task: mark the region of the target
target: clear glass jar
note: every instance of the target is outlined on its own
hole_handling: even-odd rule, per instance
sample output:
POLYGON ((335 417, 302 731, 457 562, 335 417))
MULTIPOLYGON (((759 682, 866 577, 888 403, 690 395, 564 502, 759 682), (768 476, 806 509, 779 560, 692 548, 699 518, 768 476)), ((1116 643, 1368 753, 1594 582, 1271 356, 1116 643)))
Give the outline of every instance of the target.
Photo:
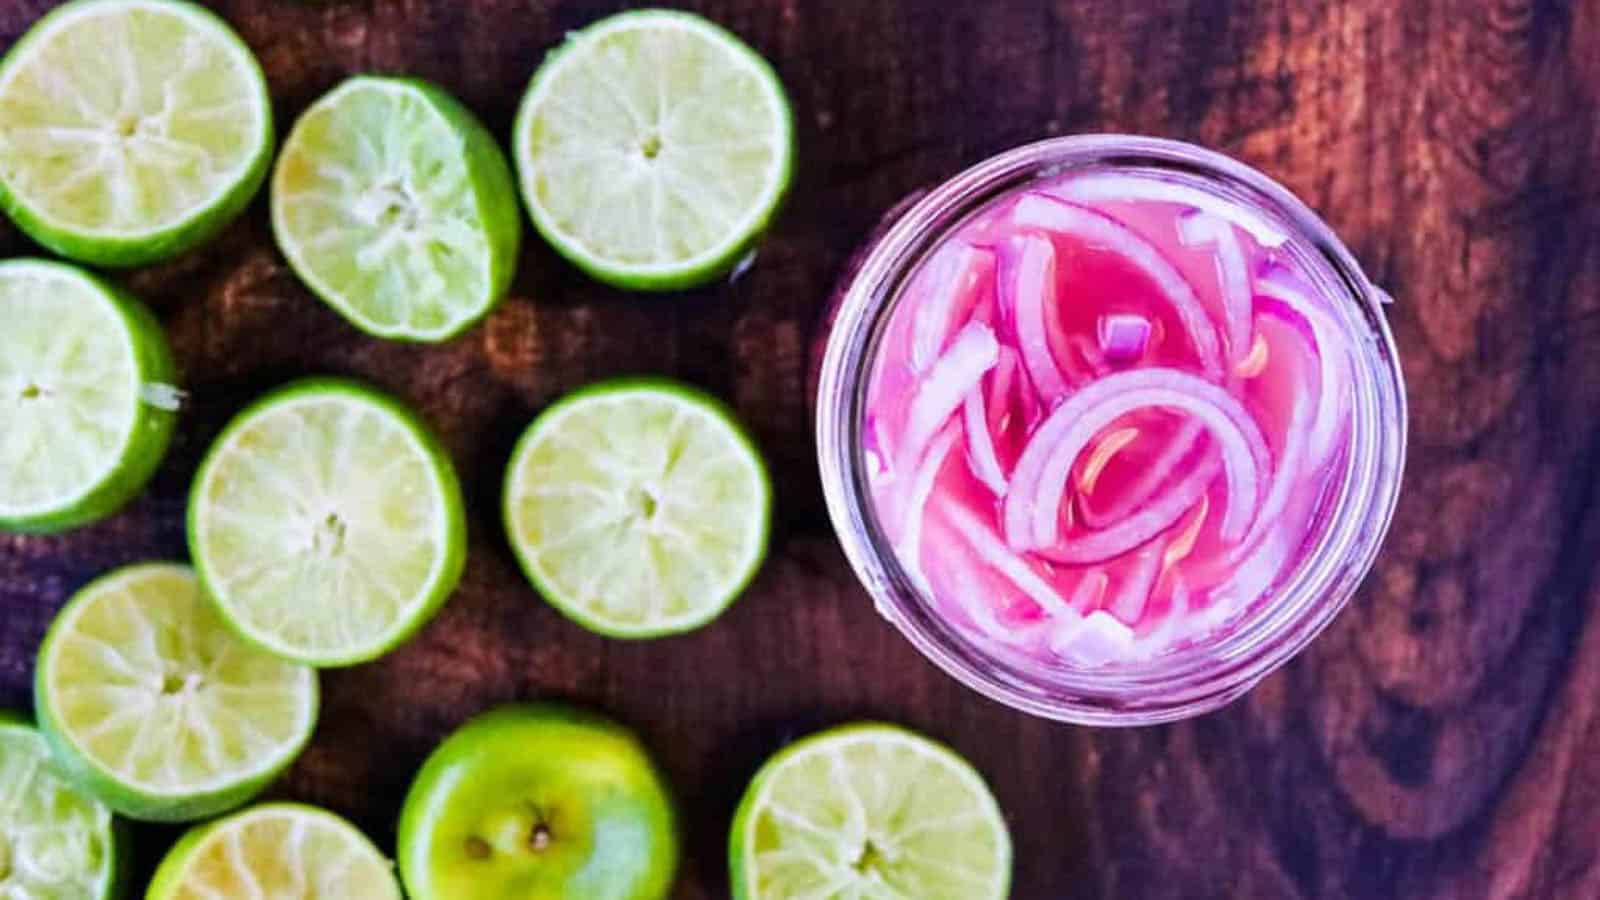
POLYGON ((1045 140, 997 155, 895 208, 847 267, 819 336, 814 389, 819 465, 829 512, 842 547, 880 612, 936 665, 990 699, 1042 717, 1090 725, 1119 726, 1153 724, 1202 714, 1228 704, 1304 648, 1343 608, 1373 563, 1398 501, 1406 439, 1405 392, 1396 350, 1381 307, 1390 299, 1367 279, 1345 246, 1319 217, 1280 185, 1253 168, 1209 150, 1176 141, 1124 135, 1086 135, 1045 140), (1234 625, 1204 640, 1143 662, 1096 669, 1048 665, 997 652, 955 627, 915 588, 884 534, 868 487, 863 434, 867 388, 883 331, 905 284, 933 247, 991 200, 1083 166, 1101 170, 1177 174, 1239 205, 1288 237, 1286 245, 1324 296, 1346 301, 1339 311, 1355 340, 1350 445, 1339 490, 1328 502, 1320 538, 1266 603, 1257 603, 1234 625))

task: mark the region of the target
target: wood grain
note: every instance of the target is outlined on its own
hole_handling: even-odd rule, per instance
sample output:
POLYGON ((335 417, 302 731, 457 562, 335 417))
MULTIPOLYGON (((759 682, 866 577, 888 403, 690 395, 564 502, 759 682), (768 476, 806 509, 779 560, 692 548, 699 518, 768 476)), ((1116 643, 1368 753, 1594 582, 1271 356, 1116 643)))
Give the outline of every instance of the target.
MULTIPOLYGON (((1600 426, 1600 3, 1595 0, 1146 0, 1138 3, 1000 0, 706 0, 691 5, 735 29, 774 61, 793 93, 803 144, 796 195, 752 272, 735 283, 676 298, 629 297, 592 285, 532 240, 510 301, 482 326, 444 347, 412 348, 362 338, 300 288, 272 246, 261 201, 215 244, 172 263, 122 276, 163 315, 193 393, 174 449, 148 493, 117 518, 60 538, 0 538, 0 705, 26 706, 33 650, 52 613, 87 578, 125 561, 183 555, 182 499, 200 453, 228 416, 259 391, 299 373, 336 371, 370 379, 407 397, 441 432, 465 478, 473 520, 472 556, 458 595, 418 640, 377 664, 325 676, 326 706, 317 738, 277 793, 335 807, 388 843, 404 785, 433 742, 476 710, 505 700, 559 695, 598 705, 636 726, 656 750, 682 797, 690 838, 680 896, 725 897, 724 832, 744 780, 780 744, 817 726, 864 716, 897 720, 947 739, 990 776, 1017 837, 1016 898, 1600 898, 1600 426), (1373 576, 1337 625, 1300 659, 1230 709, 1184 725, 1127 732, 1093 731, 1037 722, 979 699, 933 669, 873 613, 836 548, 823 513, 803 390, 810 333, 837 268, 880 212, 905 193, 1003 148, 1043 135, 1133 130, 1205 142, 1267 170, 1318 208, 1398 301, 1391 313, 1410 386, 1413 444, 1398 521, 1373 576), (648 644, 608 642, 580 631, 546 608, 520 579, 495 524, 497 481, 514 436, 553 395, 604 375, 640 371, 674 373, 728 398, 756 431, 779 477, 779 526, 771 561, 755 588, 718 624, 692 636, 648 644)), ((234 0, 217 4, 263 59, 283 123, 348 72, 420 74, 449 86, 503 135, 530 71, 561 35, 621 5, 601 2, 234 0)), ((0 37, 10 42, 50 3, 0 1, 0 37)), ((148 866, 172 832, 145 830, 140 846, 148 866)), ((0 252, 35 252, 5 226, 0 252)))

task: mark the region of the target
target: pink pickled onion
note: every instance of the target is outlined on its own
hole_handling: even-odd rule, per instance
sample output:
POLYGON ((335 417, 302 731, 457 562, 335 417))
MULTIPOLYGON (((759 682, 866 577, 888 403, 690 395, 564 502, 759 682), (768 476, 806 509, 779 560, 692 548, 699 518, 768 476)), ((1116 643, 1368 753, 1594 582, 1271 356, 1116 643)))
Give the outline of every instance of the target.
POLYGON ((1252 343, 1252 298, 1251 281, 1243 251, 1232 225, 1223 218, 1203 212, 1180 215, 1178 226, 1180 240, 1187 246, 1195 248, 1213 245, 1223 306, 1229 365, 1236 366, 1249 353, 1252 343))
POLYGON ((1003 427, 1014 379, 1020 364, 1015 353, 1009 347, 1001 346, 999 352, 998 359, 989 383, 989 393, 986 403, 991 431, 999 431, 1003 427))
POLYGON ((1129 176, 1111 173, 1088 173, 1071 179, 1051 190, 1051 194, 1067 201, 1090 205, 1098 203, 1116 203, 1140 200, 1169 203, 1201 210, 1226 219, 1248 233, 1264 248, 1276 248, 1287 242, 1287 234, 1247 208, 1195 187, 1143 175, 1129 176))
POLYGON ((1104 610, 1097 610, 1082 619, 1081 623, 1064 623, 1057 626, 1050 638, 1050 648, 1059 657, 1084 667, 1097 667, 1126 658, 1134 640, 1133 630, 1104 610))
POLYGON ((1153 330, 1151 322, 1143 316, 1132 314, 1112 314, 1101 316, 1097 323, 1097 335, 1100 347, 1109 362, 1128 362, 1136 360, 1144 354, 1153 330))
POLYGON ((917 307, 911 346, 912 367, 919 373, 927 370, 942 350, 953 326, 963 309, 975 305, 981 288, 994 264, 993 253, 961 242, 942 249, 931 266, 927 276, 933 283, 932 290, 917 307))
POLYGON ((1018 200, 1011 214, 1016 224, 1074 236, 1087 243, 1105 248, 1121 256, 1152 280, 1175 310, 1186 334, 1194 345, 1205 373, 1213 380, 1221 380, 1223 369, 1221 353, 1214 328, 1193 287, 1159 249, 1133 230, 1105 214, 1043 194, 1027 193, 1018 200))
MULTIPOLYGON (((1252 547, 1267 529, 1274 526, 1299 481, 1310 430, 1312 386, 1308 383, 1310 372, 1304 372, 1294 387, 1290 418, 1284 430, 1285 436, 1277 467, 1256 521, 1237 549, 1252 547)), ((1284 331, 1309 344, 1292 325, 1286 322, 1284 331)), ((1308 354, 1315 352, 1307 345, 1304 352, 1308 354)))
POLYGON ((898 535, 895 541, 903 566, 917 587, 927 593, 931 591, 921 565, 922 541, 922 528, 928 502, 939 472, 943 467, 955 443, 956 434, 953 427, 947 427, 931 441, 926 455, 912 476, 903 504, 898 535))
POLYGON ((1131 626, 1139 621, 1149 601, 1160 571, 1161 561, 1165 553, 1165 541, 1158 541, 1140 551, 1134 558, 1115 595, 1106 606, 1108 612, 1123 623, 1131 626))
POLYGON ((1277 301, 1304 320, 1310 330, 1315 352, 1319 360, 1318 401, 1307 441, 1311 458, 1319 462, 1328 456, 1342 423, 1342 410, 1346 375, 1346 346, 1336 325, 1323 310, 1282 271, 1274 269, 1257 280, 1256 293, 1277 301))
POLYGON ((921 381, 911 402, 900 448, 897 469, 904 470, 917 464, 935 432, 957 411, 967 394, 979 385, 984 374, 995 365, 998 359, 999 346, 992 330, 980 322, 970 322, 956 335, 947 351, 935 361, 921 381))
POLYGON ((1158 457, 1142 470, 1138 478, 1108 509, 1098 512, 1090 508, 1087 502, 1080 503, 1083 520, 1090 528, 1105 528, 1143 507, 1162 485, 1168 484, 1181 462, 1190 455, 1204 438, 1206 429, 1193 419, 1186 419, 1158 457))
POLYGON ((1051 348, 1047 320, 1056 304, 1056 254, 1052 242, 1042 235, 1030 234, 1013 239, 1003 246, 1000 265, 999 288, 1000 304, 1013 326, 1022 361, 1036 392, 1048 401, 1067 393, 1067 384, 1051 348))
POLYGON ((1058 619, 1077 620, 1081 617, 1042 576, 1032 569, 1028 562, 1010 550, 1000 538, 980 519, 954 501, 939 502, 939 508, 944 517, 972 548, 982 561, 1013 584, 1051 616, 1058 619))
POLYGON ((997 496, 1003 496, 1007 488, 1007 482, 996 451, 985 410, 982 389, 978 387, 968 393, 963 405, 963 417, 973 474, 997 496))
POLYGON ((1075 540, 1058 545, 1060 510, 1069 474, 1076 460, 1096 434, 1122 416, 1138 409, 1157 407, 1176 409, 1200 421, 1217 439, 1229 488, 1229 501, 1220 529, 1223 540, 1236 541, 1253 520, 1260 498, 1260 478, 1271 461, 1263 437, 1249 413, 1227 391, 1199 377, 1169 368, 1146 368, 1112 374, 1089 385, 1056 408, 1031 437, 1013 471, 1012 487, 1003 506, 1006 540, 1018 550, 1036 549, 1043 555, 1062 562, 1087 562, 1108 550, 1102 546, 1086 556, 1075 540))

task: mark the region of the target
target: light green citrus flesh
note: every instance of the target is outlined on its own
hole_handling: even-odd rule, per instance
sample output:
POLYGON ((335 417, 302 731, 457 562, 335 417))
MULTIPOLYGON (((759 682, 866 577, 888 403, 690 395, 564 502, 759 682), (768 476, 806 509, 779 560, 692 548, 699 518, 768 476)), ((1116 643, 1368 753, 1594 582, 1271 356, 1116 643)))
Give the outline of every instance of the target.
POLYGON ((492 137, 467 109, 436 87, 414 79, 359 77, 350 79, 313 105, 295 124, 280 155, 272 182, 272 220, 277 241, 292 266, 317 294, 359 328, 379 337, 435 342, 453 336, 484 316, 506 293, 516 264, 521 227, 509 165, 492 137))
POLYGON ((362 833, 339 816, 310 806, 282 803, 256 806, 190 830, 170 850, 158 868, 146 895, 147 900, 216 900, 220 898, 273 898, 359 900, 401 900, 401 891, 390 864, 362 833))
POLYGON ((505 898, 540 898, 544 900, 659 900, 668 896, 677 866, 679 850, 675 814, 667 788, 647 753, 630 731, 608 720, 564 705, 542 704, 498 709, 477 717, 448 738, 429 758, 408 793, 399 826, 399 862, 404 883, 413 900, 501 900, 505 898))
POLYGON ((612 16, 572 35, 540 67, 524 96, 514 128, 513 149, 525 201, 537 229, 567 258, 599 280, 629 289, 665 290, 695 286, 722 276, 745 254, 770 223, 792 179, 794 132, 791 109, 778 76, 762 58, 726 30, 692 14, 652 9, 612 16))
POLYGON ((79 591, 53 622, 39 654, 35 688, 40 724, 66 774, 129 818, 156 821, 186 821, 216 814, 246 802, 286 768, 312 736, 319 693, 314 671, 281 661, 239 640, 216 615, 187 566, 153 563, 130 566, 103 577, 79 591))
POLYGON ((1012 854, 1010 837, 997 803, 979 774, 952 750, 894 725, 863 724, 834 729, 795 743, 770 759, 751 783, 736 815, 729 843, 733 895, 741 900, 794 900, 805 897, 848 897, 863 900, 1002 900, 1009 895, 1012 854))
POLYGON ((79 260, 107 266, 137 265, 173 255, 204 241, 244 209, 264 177, 273 141, 270 103, 264 78, 248 48, 222 20, 199 6, 174 0, 76 0, 43 17, 0 62, 0 201, 19 226, 46 247, 79 260))
POLYGON ((0 262, 0 460, 0 529, 36 532, 56 531, 98 519, 113 512, 140 490, 161 460, 173 429, 174 415, 157 395, 175 378, 172 359, 159 323, 137 300, 93 276, 69 266, 35 259, 0 262))
POLYGON ((307 379, 274 391, 235 417, 203 460, 191 491, 188 526, 190 551, 204 584, 226 620, 247 640, 281 657, 315 666, 349 665, 373 659, 403 642, 437 612, 458 580, 464 564, 466 537, 460 489, 447 454, 417 417, 394 400, 359 383, 336 379, 307 379))
POLYGON ((551 604, 582 625, 600 633, 623 638, 651 637, 694 629, 716 618, 739 594, 758 570, 767 549, 772 490, 761 456, 725 407, 705 394, 672 382, 624 380, 596 385, 563 398, 539 416, 518 442, 507 474, 503 511, 510 540, 528 577, 551 604))
POLYGON ((40 734, 9 713, 0 713, 0 896, 12 900, 111 900, 118 892, 122 850, 110 810, 87 793, 59 777, 50 766, 47 744, 40 734))

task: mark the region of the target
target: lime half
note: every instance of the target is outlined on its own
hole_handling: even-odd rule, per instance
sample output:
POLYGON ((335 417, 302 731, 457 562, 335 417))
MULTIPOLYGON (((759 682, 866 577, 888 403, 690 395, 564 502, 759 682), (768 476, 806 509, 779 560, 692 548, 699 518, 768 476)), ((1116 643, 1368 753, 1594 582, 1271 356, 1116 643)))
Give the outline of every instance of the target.
POLYGON ((174 425, 173 361, 159 323, 138 300, 93 276, 66 265, 35 260, 0 262, 0 529, 39 532, 55 531, 96 520, 118 509, 141 489, 162 459, 174 425))
POLYGON ((400 870, 412 900, 590 900, 661 900, 668 896, 678 864, 679 848, 675 813, 668 788, 644 747, 629 730, 596 714, 558 704, 504 707, 478 716, 446 739, 425 763, 407 795, 399 823, 400 870))
POLYGON ((815 897, 850 897, 868 900, 1002 900, 1008 896, 1011 871, 1011 840, 999 807, 979 774, 952 750, 904 729, 878 723, 835 728, 795 743, 770 759, 753 780, 737 811, 729 843, 733 895, 741 900, 792 900, 815 897))
POLYGON ((245 208, 265 175, 274 139, 266 80, 250 51, 224 21, 199 6, 175 0, 74 0, 44 17, 8 52, 0 70, 0 203, 24 231, 61 255, 100 265, 128 267, 172 256, 209 238, 245 208))
POLYGON ((70 601, 50 627, 40 652, 36 675, 36 705, 42 727, 65 771, 122 815, 149 821, 185 821, 212 815, 246 802, 286 768, 312 736, 319 699, 314 671, 285 663, 240 641, 216 615, 187 566, 155 563, 126 567, 89 584, 70 601))
POLYGON ((110 810, 93 797, 58 777, 50 768, 46 741, 32 728, 10 714, 0 713, 0 896, 12 900, 108 900, 117 895, 124 854, 110 810))
POLYGON ((224 616, 246 639, 286 659, 317 666, 349 665, 373 659, 407 639, 439 609, 458 580, 464 564, 466 537, 460 489, 446 452, 414 414, 392 399, 359 383, 336 379, 306 379, 273 391, 230 422, 202 462, 191 492, 188 523, 190 551, 203 582, 224 616))
POLYGON ((257 806, 191 829, 172 847, 155 873, 145 900, 208 900, 256 898, 291 900, 401 900, 401 893, 390 864, 362 833, 339 816, 310 806, 282 803, 257 806))
POLYGON ((509 166, 493 138, 467 109, 437 87, 415 79, 355 77, 313 104, 294 125, 276 165, 272 189, 272 219, 277 242, 295 270, 321 298, 362 330, 379 337, 436 342, 455 335, 485 316, 507 291, 516 265, 522 227, 509 166))
POLYGON ((707 283, 731 269, 769 226, 790 184, 795 155, 793 116, 781 83, 769 64, 731 33, 695 15, 663 10, 648 10, 614 15, 572 35, 540 66, 524 96, 514 128, 513 147, 523 195, 536 227, 561 254, 599 280, 627 289, 670 290, 707 283))
POLYGON ((752 442, 721 403, 697 390, 662 380, 619 380, 592 386, 563 398, 540 415, 522 436, 513 454, 504 489, 504 519, 512 545, 528 577, 551 604, 586 628, 614 637, 647 638, 694 629, 714 619, 740 594, 759 568, 767 548, 772 492, 767 472, 752 442))

